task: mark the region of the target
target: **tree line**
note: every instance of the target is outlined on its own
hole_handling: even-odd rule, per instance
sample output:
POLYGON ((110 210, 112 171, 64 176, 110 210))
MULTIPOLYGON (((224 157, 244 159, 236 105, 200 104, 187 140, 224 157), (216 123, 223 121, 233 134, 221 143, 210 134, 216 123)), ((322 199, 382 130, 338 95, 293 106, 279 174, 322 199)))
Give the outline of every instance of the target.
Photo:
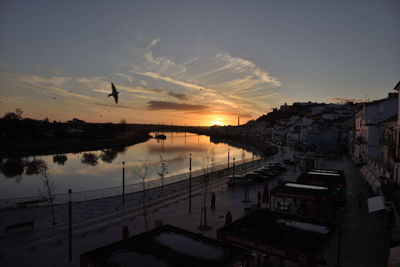
POLYGON ((55 121, 51 122, 47 117, 42 120, 38 120, 29 118, 23 118, 23 112, 19 107, 13 112, 6 112, 3 117, 0 118, 0 138, 50 138, 81 137, 99 138, 108 137, 112 137, 124 133, 127 129, 127 125, 126 120, 122 119, 119 124, 110 123, 88 123, 82 120, 75 118, 66 122, 55 121))

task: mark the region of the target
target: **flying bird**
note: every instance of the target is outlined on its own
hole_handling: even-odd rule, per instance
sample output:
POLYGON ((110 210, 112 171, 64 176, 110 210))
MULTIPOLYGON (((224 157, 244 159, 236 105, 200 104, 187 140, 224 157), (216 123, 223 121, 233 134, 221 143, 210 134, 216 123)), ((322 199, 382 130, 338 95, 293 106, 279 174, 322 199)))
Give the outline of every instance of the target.
POLYGON ((115 100, 115 103, 118 103, 118 95, 119 93, 116 89, 115 85, 112 83, 111 82, 112 89, 112 93, 108 95, 108 97, 113 96, 115 100))

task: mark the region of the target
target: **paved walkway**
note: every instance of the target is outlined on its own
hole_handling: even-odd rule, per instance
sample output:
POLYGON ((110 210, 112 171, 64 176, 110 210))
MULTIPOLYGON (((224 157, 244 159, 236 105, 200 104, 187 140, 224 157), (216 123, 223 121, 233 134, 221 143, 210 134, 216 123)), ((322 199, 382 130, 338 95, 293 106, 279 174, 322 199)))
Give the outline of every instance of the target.
MULTIPOLYGON (((82 227, 76 228, 73 239, 73 262, 68 264, 68 247, 65 226, 56 226, 57 231, 39 231, 38 233, 24 232, 7 235, 0 240, 0 265, 5 266, 79 266, 79 254, 121 239, 122 225, 128 225, 131 236, 145 231, 144 220, 140 209, 134 208, 131 201, 132 210, 119 213, 120 211, 111 212, 106 208, 111 217, 107 214, 86 218, 82 227)), ((342 224, 342 237, 341 266, 371 266, 377 267, 386 266, 389 246, 390 234, 386 228, 384 218, 379 214, 368 215, 365 202, 361 211, 358 207, 358 195, 360 191, 367 198, 367 189, 360 177, 357 170, 348 157, 340 161, 328 161, 324 168, 341 169, 345 171, 348 182, 348 199, 347 210, 339 212, 335 222, 342 224)), ((208 231, 199 231, 201 206, 203 200, 201 192, 203 187, 195 188, 192 203, 192 214, 188 214, 187 188, 175 188, 171 195, 160 201, 149 210, 149 227, 153 229, 155 220, 160 219, 165 223, 203 234, 212 238, 216 238, 216 230, 224 225, 224 217, 227 211, 231 211, 234 220, 245 215, 244 208, 256 203, 257 191, 263 191, 263 185, 257 185, 250 188, 250 203, 243 203, 243 189, 239 188, 232 189, 226 187, 223 179, 214 181, 211 185, 211 189, 216 195, 216 210, 209 209, 211 200, 207 200, 207 212, 208 224, 213 228, 208 231)), ((336 266, 337 242, 337 237, 331 243, 327 251, 328 266, 336 266)), ((300 173, 292 169, 280 177, 284 180, 294 181, 300 173)), ((40 212, 29 211, 31 216, 40 216, 40 212)), ((84 204, 88 205, 84 210, 88 213, 87 217, 91 217, 89 212, 90 204, 84 204)), ((6 219, 5 213, 0 213, 1 221, 6 219)), ((83 212, 78 210, 80 206, 74 206, 74 212, 83 212)), ((6 217, 12 216, 11 210, 6 217)))

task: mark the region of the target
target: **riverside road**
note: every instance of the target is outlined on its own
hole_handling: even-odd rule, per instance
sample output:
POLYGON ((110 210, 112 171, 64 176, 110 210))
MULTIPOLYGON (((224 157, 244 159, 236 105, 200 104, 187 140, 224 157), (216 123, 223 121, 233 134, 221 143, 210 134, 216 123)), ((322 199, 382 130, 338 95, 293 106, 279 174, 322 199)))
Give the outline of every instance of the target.
MULTIPOLYGON (((0 212, 0 229, 2 236, 0 240, 0 265, 5 266, 79 266, 79 254, 121 239, 122 226, 127 225, 131 236, 145 231, 145 226, 141 208, 136 197, 128 195, 126 204, 122 207, 120 198, 112 198, 90 201, 79 204, 74 204, 73 210, 75 226, 73 236, 73 261, 68 263, 68 250, 66 220, 67 208, 63 205, 58 207, 56 214, 57 225, 53 226, 43 223, 51 221, 49 208, 17 209, 0 212), (35 220, 35 231, 25 231, 9 234, 3 234, 6 222, 16 222, 25 220, 35 220)), ((353 162, 347 156, 340 160, 326 161, 323 168, 345 170, 348 186, 348 199, 346 209, 338 212, 334 222, 342 227, 340 259, 340 266, 347 267, 379 267, 387 266, 387 261, 390 242, 390 232, 381 213, 368 214, 366 200, 369 195, 368 189, 353 162), (360 191, 364 200, 361 210, 359 207, 358 198, 360 191)), ((256 185, 250 188, 250 203, 243 202, 243 191, 240 187, 233 189, 226 187, 225 178, 220 177, 210 183, 210 190, 216 194, 216 208, 207 212, 208 224, 212 229, 208 231, 199 231, 203 187, 199 184, 193 186, 192 213, 188 214, 188 195, 186 186, 181 188, 176 186, 165 187, 164 192, 154 191, 151 208, 148 209, 149 228, 153 228, 156 220, 161 219, 164 224, 169 224, 202 234, 212 238, 216 238, 216 230, 224 225, 226 212, 230 211, 234 220, 245 215, 244 208, 256 203, 258 192, 263 190, 263 185, 256 185)), ((337 266, 337 239, 333 238, 326 251, 327 266, 337 266)), ((291 167, 289 171, 281 176, 281 180, 295 181, 300 172, 291 167)), ((264 266, 274 266, 272 262, 263 262, 264 266)), ((210 199, 206 201, 209 209, 210 199)), ((271 186, 277 182, 273 181, 271 186)))

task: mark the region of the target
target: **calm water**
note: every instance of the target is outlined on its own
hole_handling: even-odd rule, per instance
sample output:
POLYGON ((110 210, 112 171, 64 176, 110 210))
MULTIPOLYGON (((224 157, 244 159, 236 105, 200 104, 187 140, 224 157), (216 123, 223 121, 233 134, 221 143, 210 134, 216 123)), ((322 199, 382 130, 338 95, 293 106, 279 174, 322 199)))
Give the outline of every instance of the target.
POLYGON ((208 136, 186 133, 166 133, 167 140, 150 139, 146 142, 134 145, 117 150, 108 149, 83 153, 70 153, 57 156, 52 155, 23 158, 14 163, 12 170, 4 169, 6 158, 3 162, 3 168, 0 174, 0 199, 33 196, 38 195, 38 190, 43 188, 38 175, 35 174, 35 165, 25 163, 44 161, 47 165, 49 175, 54 178, 57 186, 56 193, 66 193, 69 188, 75 192, 117 186, 121 186, 122 168, 122 162, 125 161, 125 178, 126 184, 130 184, 140 182, 135 170, 141 167, 146 160, 148 166, 147 179, 156 179, 161 168, 160 155, 165 160, 168 167, 166 177, 187 172, 189 167, 189 154, 192 153, 192 171, 205 168, 207 160, 205 160, 207 151, 211 155, 210 150, 214 149, 215 165, 227 163, 228 147, 230 151, 230 159, 231 165, 233 156, 238 160, 252 157, 251 152, 222 143, 213 144, 208 136), (24 166, 19 168, 18 162, 24 162, 24 166))

